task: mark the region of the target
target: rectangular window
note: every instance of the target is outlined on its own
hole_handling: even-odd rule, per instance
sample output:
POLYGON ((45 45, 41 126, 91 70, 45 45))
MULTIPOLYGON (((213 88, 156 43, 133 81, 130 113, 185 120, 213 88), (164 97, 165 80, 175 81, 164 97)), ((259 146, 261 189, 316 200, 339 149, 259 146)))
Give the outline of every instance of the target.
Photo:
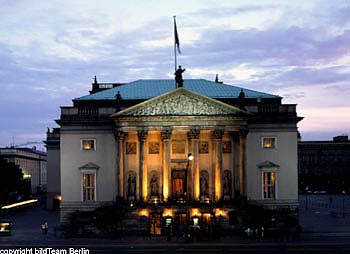
POLYGON ((95 143, 95 139, 84 139, 82 140, 81 141, 81 150, 85 150, 83 151, 90 150, 96 150, 95 143))
POLYGON ((263 137, 262 140, 262 147, 267 149, 271 149, 276 148, 276 138, 274 137, 263 137))
POLYGON ((88 173, 84 173, 83 176, 83 201, 94 201, 95 199, 95 174, 88 173))
POLYGON ((263 195, 264 199, 275 199, 275 172, 263 172, 263 195))

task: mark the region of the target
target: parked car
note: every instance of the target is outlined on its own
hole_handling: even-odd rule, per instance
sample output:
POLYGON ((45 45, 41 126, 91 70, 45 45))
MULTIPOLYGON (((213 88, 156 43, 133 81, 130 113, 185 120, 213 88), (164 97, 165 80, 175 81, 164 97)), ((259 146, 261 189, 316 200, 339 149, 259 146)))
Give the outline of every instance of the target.
POLYGON ((0 222, 0 236, 3 235, 11 235, 12 223, 13 222, 7 221, 2 221, 4 222, 0 222))

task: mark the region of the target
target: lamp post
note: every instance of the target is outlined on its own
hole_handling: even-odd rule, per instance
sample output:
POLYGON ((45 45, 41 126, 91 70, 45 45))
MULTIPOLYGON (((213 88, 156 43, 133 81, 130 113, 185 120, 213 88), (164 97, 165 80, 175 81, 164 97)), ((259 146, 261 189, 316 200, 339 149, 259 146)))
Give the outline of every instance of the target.
POLYGON ((345 217, 345 190, 343 190, 342 193, 342 201, 343 213, 343 217, 345 217))
POLYGON ((185 238, 185 242, 188 242, 190 236, 189 229, 190 215, 189 217, 188 204, 189 199, 188 190, 188 182, 187 177, 188 179, 188 174, 190 162, 191 161, 195 158, 194 157, 192 154, 193 153, 188 153, 187 164, 185 171, 185 181, 184 192, 185 196, 186 214, 186 221, 185 238))
POLYGON ((192 153, 188 153, 188 157, 187 164, 185 171, 185 186, 184 190, 185 198, 186 203, 188 200, 188 174, 190 162, 191 161, 194 159, 194 155, 193 157, 192 153))

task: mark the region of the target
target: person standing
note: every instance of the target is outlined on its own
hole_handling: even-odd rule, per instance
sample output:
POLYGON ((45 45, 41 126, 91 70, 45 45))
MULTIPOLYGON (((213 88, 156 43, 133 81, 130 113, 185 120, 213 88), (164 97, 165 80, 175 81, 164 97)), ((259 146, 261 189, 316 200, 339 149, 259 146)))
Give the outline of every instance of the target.
POLYGON ((48 224, 47 220, 44 220, 41 226, 42 230, 43 235, 44 234, 47 234, 48 230, 48 224))

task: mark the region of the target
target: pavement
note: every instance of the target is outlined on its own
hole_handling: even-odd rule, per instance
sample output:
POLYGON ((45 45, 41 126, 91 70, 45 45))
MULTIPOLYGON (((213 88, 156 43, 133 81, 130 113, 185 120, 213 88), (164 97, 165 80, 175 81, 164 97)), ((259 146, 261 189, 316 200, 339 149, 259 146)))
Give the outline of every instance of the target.
POLYGON ((205 248, 211 248, 214 246, 273 246, 302 246, 306 245, 313 246, 317 246, 324 245, 331 246, 339 244, 345 244, 350 246, 350 196, 332 196, 332 202, 330 203, 329 195, 310 195, 308 196, 300 196, 300 222, 303 232, 298 240, 293 240, 283 241, 272 239, 257 240, 253 239, 246 239, 239 235, 221 236, 219 239, 210 241, 196 241, 189 244, 184 243, 184 239, 173 237, 169 243, 165 237, 155 237, 145 238, 138 236, 130 236, 118 239, 86 238, 64 238, 60 231, 56 230, 59 224, 59 212, 49 211, 39 206, 18 211, 2 217, 0 221, 10 220, 13 224, 12 236, 0 236, 0 249, 13 247, 22 248, 30 246, 44 246, 79 247, 88 246, 92 248, 102 248, 108 246, 118 246, 122 248, 146 247, 144 248, 186 246, 190 245, 205 248), (41 230, 41 224, 43 220, 47 220, 49 225, 49 229, 47 234, 43 234, 41 230))

